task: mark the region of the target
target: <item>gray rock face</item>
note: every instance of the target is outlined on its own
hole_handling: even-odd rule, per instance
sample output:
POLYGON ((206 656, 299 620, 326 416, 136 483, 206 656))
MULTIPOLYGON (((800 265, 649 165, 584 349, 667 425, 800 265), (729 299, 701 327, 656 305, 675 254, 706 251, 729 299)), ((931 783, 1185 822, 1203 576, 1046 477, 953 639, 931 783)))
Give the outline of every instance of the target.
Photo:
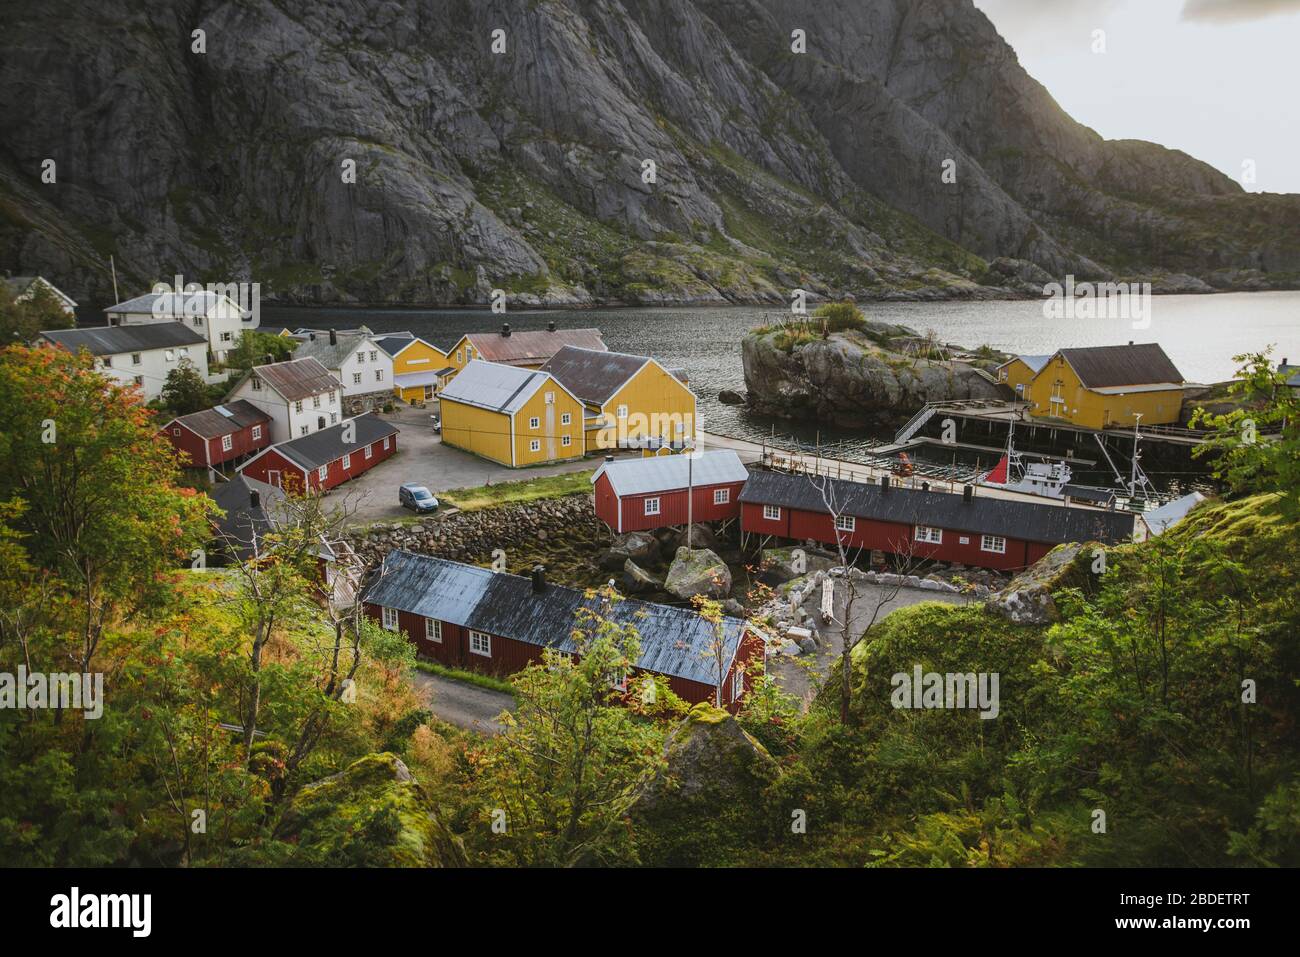
POLYGON ((927 402, 945 399, 995 398, 1001 394, 998 385, 967 362, 906 357, 896 352, 882 350, 860 332, 844 332, 796 346, 787 353, 778 342, 778 333, 750 334, 742 342, 743 368, 751 406, 757 412, 787 418, 814 418, 847 427, 898 424, 927 402))
POLYGON ((703 595, 712 598, 725 598, 731 591, 732 577, 728 567, 717 554, 708 549, 689 550, 682 546, 677 551, 666 578, 664 587, 667 592, 680 599, 687 600, 697 595, 703 595))
POLYGON ((1009 620, 1018 623, 1039 625, 1048 624, 1059 619, 1060 615, 1053 597, 1053 592, 1072 583, 1070 578, 1079 576, 1079 560, 1088 560, 1095 550, 1103 548, 1097 543, 1083 544, 1066 544, 1058 546, 1032 566, 1014 578, 1006 587, 989 598, 986 605, 1009 620))
POLYGON ((518 303, 781 301, 794 284, 823 295, 924 298, 1032 293, 1038 272, 1100 279, 1119 267, 1144 274, 1204 276, 1217 288, 1285 288, 1300 276, 1300 196, 1246 195, 1234 181, 1182 153, 1138 141, 1105 141, 1064 114, 970 0, 869 0, 849 5, 797 0, 587 0, 373 3, 356 0, 192 0, 173 6, 102 0, 91 14, 72 0, 9 3, 0 45, 0 269, 42 273, 79 299, 102 302, 112 295, 106 257, 115 255, 120 282, 131 292, 180 271, 188 280, 254 280, 265 294, 309 301, 484 302, 497 287, 518 303), (809 34, 808 55, 788 52, 793 22, 809 34), (41 162, 57 162, 57 183, 40 183, 41 162), (495 29, 505 29, 503 52, 491 50, 495 29), (956 183, 940 178, 944 161, 952 160, 956 183), (204 30, 205 52, 193 51, 195 28, 204 30), (646 159, 657 165, 653 184, 642 179, 646 159))

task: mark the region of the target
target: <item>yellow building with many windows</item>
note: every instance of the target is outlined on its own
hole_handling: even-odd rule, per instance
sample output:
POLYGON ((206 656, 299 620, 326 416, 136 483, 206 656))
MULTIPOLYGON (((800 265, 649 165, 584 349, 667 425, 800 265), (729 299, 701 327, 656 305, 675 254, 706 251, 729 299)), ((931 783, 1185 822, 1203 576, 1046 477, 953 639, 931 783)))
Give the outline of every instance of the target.
POLYGON ((1023 398, 1030 403, 1028 411, 1032 418, 1055 420, 1095 430, 1132 426, 1140 419, 1142 425, 1177 424, 1181 415, 1185 380, 1159 344, 1130 344, 1126 346, 1115 346, 1062 349, 1052 355, 1035 374, 1023 391, 1023 398))
POLYGON ((418 337, 407 333, 374 339, 376 343, 393 361, 394 394, 408 402, 433 399, 454 373, 446 353, 418 337))
POLYGON ((566 346, 541 367, 581 400, 586 408, 587 447, 591 450, 636 448, 679 449, 693 440, 697 430, 697 399, 679 373, 668 370, 653 358, 566 346))
POLYGON ((475 360, 469 363, 439 394, 442 442, 510 467, 523 467, 579 458, 586 452, 582 402, 546 372, 475 360))

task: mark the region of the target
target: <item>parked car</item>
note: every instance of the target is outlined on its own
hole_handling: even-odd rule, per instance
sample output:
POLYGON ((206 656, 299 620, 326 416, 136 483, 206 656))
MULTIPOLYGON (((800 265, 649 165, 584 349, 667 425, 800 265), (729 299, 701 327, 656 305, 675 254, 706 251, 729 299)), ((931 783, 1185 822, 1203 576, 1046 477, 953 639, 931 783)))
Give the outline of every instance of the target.
POLYGON ((440 434, 441 430, 441 420, 439 415, 434 414, 430 416, 432 431, 436 434, 440 434))
POLYGON ((399 503, 402 507, 410 509, 418 513, 423 513, 436 511, 439 505, 437 498, 433 496, 426 487, 409 483, 399 487, 399 503))

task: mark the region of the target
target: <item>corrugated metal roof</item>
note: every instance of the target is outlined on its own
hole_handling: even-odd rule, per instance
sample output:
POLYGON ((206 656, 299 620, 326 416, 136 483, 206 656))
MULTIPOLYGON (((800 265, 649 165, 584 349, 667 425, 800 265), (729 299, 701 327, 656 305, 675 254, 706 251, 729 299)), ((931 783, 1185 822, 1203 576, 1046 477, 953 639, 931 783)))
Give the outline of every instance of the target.
POLYGON ((508 364, 539 363, 548 359, 566 345, 601 351, 606 348, 599 330, 594 328, 575 329, 512 331, 510 335, 504 336, 499 333, 468 333, 467 337, 474 347, 478 356, 489 361, 508 364))
POLYGON ((602 474, 607 475, 615 493, 620 496, 672 491, 687 488, 688 476, 695 487, 746 481, 750 474, 737 454, 730 450, 716 450, 703 453, 693 460, 686 454, 629 459, 604 463, 591 477, 593 484, 602 474))
POLYGON ((1059 353, 1072 367, 1085 387, 1092 388, 1159 383, 1181 383, 1186 381, 1158 343, 1108 346, 1060 349, 1059 353))
POLYGON ((364 447, 384 438, 399 433, 397 427, 381 419, 374 413, 367 413, 313 433, 281 443, 272 447, 291 461, 309 470, 337 460, 346 454, 354 454, 364 447), (354 424, 354 441, 348 442, 343 441, 343 431, 349 423, 354 424))
POLYGON ((314 339, 310 338, 300 343, 293 352, 293 359, 315 358, 328 370, 340 369, 344 360, 355 351, 362 351, 368 349, 370 345, 378 345, 366 334, 345 334, 335 332, 336 342, 330 343, 328 334, 323 335, 317 334, 314 339))
POLYGON ((205 438, 213 438, 232 433, 251 425, 270 422, 270 416, 246 400, 237 400, 230 403, 176 418, 168 426, 174 423, 178 423, 205 438))
MULTIPOLYGON (((575 614, 582 608, 599 612, 602 601, 576 589, 550 583, 541 594, 533 592, 531 579, 396 549, 388 554, 363 596, 363 601, 450 623, 497 636, 570 653, 578 651, 571 632, 580 624, 575 614)), ((713 626, 694 611, 625 598, 612 606, 605 617, 619 624, 633 623, 641 638, 636 667, 709 685, 716 685, 716 661, 711 647, 715 640, 713 626)), ((724 658, 730 666, 746 626, 742 620, 723 616, 724 658)))
POLYGON ((464 368, 439 395, 441 401, 453 401, 508 414, 516 413, 543 385, 556 383, 547 373, 475 359, 464 368))
POLYGON ((1026 365, 1034 372, 1040 371, 1045 364, 1053 357, 1049 354, 1047 355, 1019 355, 999 366, 999 369, 1003 368, 1018 359, 1026 365))
MULTIPOLYGON (((910 525, 921 525, 1051 544, 1092 541, 1114 544, 1127 539, 1134 531, 1135 517, 1132 513, 1073 508, 978 495, 969 503, 959 494, 892 487, 886 492, 878 485, 818 477, 817 483, 830 483, 836 505, 847 515, 910 525)), ((752 472, 739 498, 742 503, 769 504, 827 514, 828 509, 810 476, 764 471, 752 472)))
POLYGON ((1194 491, 1188 494, 1143 514, 1143 518, 1152 534, 1158 536, 1182 521, 1193 508, 1205 500, 1206 496, 1199 492, 1194 491))
POLYGON ((310 357, 254 367, 251 374, 255 375, 287 400, 296 401, 327 393, 341 388, 339 381, 319 360, 310 357))
POLYGON ((408 332, 400 333, 385 333, 383 337, 373 338, 376 345, 392 358, 415 342, 423 342, 442 355, 442 350, 438 349, 420 338, 408 332))
POLYGON ((207 344, 206 337, 180 322, 165 321, 122 326, 87 327, 41 332, 42 337, 73 352, 84 348, 96 356, 124 354, 155 349, 207 344))
POLYGON ((621 353, 565 346, 540 367, 551 374, 579 399, 595 404, 602 404, 610 398, 652 359, 646 357, 621 353))
POLYGON ((437 384, 441 374, 437 371, 421 371, 423 372, 402 373, 394 375, 394 382, 397 387, 404 388, 432 385, 437 384))
POLYGON ((206 315, 219 301, 224 300, 236 308, 241 316, 250 316, 250 312, 226 296, 208 290, 150 293, 105 308, 105 313, 145 314, 172 319, 185 318, 197 315, 206 315))
POLYGON ((239 473, 233 480, 218 483, 209 495, 225 514, 212 522, 223 544, 228 546, 241 562, 253 555, 253 546, 257 538, 265 535, 271 528, 270 510, 285 496, 281 489, 239 473), (255 509, 251 504, 251 491, 259 492, 259 504, 255 509))

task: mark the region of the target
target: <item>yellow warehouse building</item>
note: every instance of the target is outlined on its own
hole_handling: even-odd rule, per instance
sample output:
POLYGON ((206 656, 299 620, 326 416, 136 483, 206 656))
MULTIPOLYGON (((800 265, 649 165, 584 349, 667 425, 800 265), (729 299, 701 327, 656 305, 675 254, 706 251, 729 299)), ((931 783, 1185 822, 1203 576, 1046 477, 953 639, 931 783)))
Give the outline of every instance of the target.
MULTIPOLYGON (((1158 343, 1116 346, 1060 349, 1049 357, 1017 395, 1028 402, 1031 418, 1051 419, 1094 430, 1135 425, 1139 418, 1143 425, 1172 424, 1180 420, 1185 380, 1158 343)), ((1022 375, 1016 362, 1029 366, 1039 357, 1019 357, 999 369, 1009 372, 1005 383, 1012 386, 1013 378, 1022 375)))
POLYGON ((394 394, 408 402, 433 399, 449 380, 454 371, 450 366, 446 353, 420 338, 406 333, 375 339, 376 343, 393 361, 394 394))

